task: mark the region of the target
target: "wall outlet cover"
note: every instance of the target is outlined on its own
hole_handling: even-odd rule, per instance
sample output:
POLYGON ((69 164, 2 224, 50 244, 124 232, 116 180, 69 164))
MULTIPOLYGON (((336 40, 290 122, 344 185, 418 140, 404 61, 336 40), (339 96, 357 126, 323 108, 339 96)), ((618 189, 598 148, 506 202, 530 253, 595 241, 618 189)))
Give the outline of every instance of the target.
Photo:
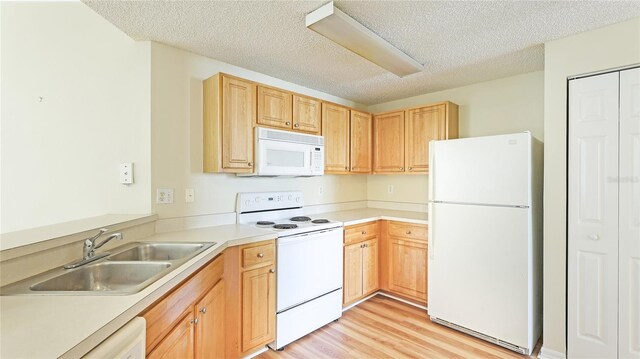
POLYGON ((159 204, 172 204, 174 200, 174 190, 172 189, 162 188, 158 188, 157 190, 156 203, 159 204))

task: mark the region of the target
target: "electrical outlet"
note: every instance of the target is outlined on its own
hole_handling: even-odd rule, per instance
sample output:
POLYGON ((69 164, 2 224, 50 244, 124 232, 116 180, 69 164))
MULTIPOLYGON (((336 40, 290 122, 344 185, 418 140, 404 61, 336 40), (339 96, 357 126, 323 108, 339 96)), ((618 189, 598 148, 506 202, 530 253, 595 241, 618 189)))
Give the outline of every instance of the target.
POLYGON ((321 197, 324 193, 324 190, 323 185, 320 185, 318 191, 318 193, 321 197))
POLYGON ((190 203, 194 202, 194 189, 190 188, 186 188, 188 189, 185 189, 185 201, 186 203, 190 203))
POLYGON ((120 183, 125 184, 132 184, 133 182, 133 163, 121 163, 120 166, 120 183))
POLYGON ((173 203, 174 195, 174 190, 172 189, 168 189, 158 188, 157 191, 156 203, 161 204, 171 204, 173 203))
POLYGON ((389 194, 393 194, 394 192, 394 185, 388 185, 387 192, 389 194))

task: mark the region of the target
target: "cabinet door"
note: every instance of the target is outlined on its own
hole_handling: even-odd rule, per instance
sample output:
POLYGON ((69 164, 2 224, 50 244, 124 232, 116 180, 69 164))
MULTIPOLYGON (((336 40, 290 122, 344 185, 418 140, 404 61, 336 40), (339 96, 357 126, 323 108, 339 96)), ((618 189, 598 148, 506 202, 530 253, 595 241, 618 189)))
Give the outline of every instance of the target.
POLYGON ((199 359, 208 358, 225 358, 225 354, 224 313, 225 309, 224 294, 224 280, 220 280, 195 306, 196 313, 199 320, 196 326, 195 349, 195 358, 199 359))
POLYGON ((275 313, 276 309, 275 300, 275 273, 274 266, 265 267, 246 271, 242 273, 242 352, 246 352, 259 346, 269 344, 275 337, 275 313))
POLYGON ((362 295, 365 296, 375 291, 379 288, 378 281, 378 238, 364 242, 364 247, 362 251, 362 295))
POLYGON ((414 298, 422 302, 426 302, 427 294, 427 242, 411 240, 391 237, 389 244, 390 257, 389 264, 389 290, 404 295, 414 298))
POLYGON ((325 142, 325 171, 329 173, 343 173, 348 172, 349 160, 349 110, 343 107, 326 103, 322 103, 322 132, 325 142))
POLYGON ((373 142, 374 152, 374 159, 373 171, 381 173, 404 172, 405 168, 404 162, 405 154, 404 111, 397 112, 380 115, 373 117, 373 124, 374 138, 373 142))
POLYGON ((363 271, 362 272, 363 264, 363 255, 362 257, 363 242, 344 246, 344 257, 343 304, 346 305, 362 297, 363 271))
POLYGON ((321 127, 321 101, 311 98, 298 95, 293 95, 293 126, 294 130, 306 132, 316 135, 320 135, 321 127))
POLYGON ((258 99, 257 120, 257 124, 284 129, 292 129, 292 94, 281 90, 262 86, 258 86, 258 99))
POLYGON ((156 347, 156 348, 147 355, 147 359, 176 358, 183 358, 185 359, 194 358, 194 333, 195 319, 193 311, 191 307, 186 311, 184 312, 182 318, 178 323, 156 347))
POLYGON ((406 126, 406 168, 408 172, 415 173, 427 173, 429 163, 429 142, 432 140, 441 140, 446 138, 446 113, 445 105, 436 105, 407 111, 406 126))
POLYGON ((224 76, 223 79, 222 108, 223 133, 222 136, 223 168, 231 171, 228 172, 251 172, 253 163, 253 126, 256 116, 256 85, 250 82, 224 76))
POLYGON ((370 114, 360 112, 351 110, 350 129, 350 171, 358 173, 371 173, 372 157, 372 119, 370 114))

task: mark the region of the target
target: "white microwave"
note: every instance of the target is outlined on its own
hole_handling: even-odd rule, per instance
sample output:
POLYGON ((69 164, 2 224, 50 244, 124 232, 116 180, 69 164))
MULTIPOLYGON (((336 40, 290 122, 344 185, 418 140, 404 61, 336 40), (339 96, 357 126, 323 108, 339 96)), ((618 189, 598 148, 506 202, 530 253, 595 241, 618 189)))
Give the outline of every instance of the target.
POLYGON ((255 127, 255 173, 245 175, 260 176, 318 176, 324 174, 324 138, 320 136, 305 134, 294 132, 277 130, 260 127, 255 127))

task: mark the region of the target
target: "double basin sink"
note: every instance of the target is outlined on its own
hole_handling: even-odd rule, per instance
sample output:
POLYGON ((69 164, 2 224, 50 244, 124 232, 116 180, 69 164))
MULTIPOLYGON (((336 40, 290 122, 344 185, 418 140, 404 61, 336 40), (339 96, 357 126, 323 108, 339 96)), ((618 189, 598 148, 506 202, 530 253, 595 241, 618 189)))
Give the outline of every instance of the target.
POLYGON ((140 291, 216 243, 149 243, 135 242, 115 249, 116 251, 103 259, 72 269, 58 268, 4 287, 0 290, 2 295, 47 294, 76 295, 124 295, 136 293, 140 291))

